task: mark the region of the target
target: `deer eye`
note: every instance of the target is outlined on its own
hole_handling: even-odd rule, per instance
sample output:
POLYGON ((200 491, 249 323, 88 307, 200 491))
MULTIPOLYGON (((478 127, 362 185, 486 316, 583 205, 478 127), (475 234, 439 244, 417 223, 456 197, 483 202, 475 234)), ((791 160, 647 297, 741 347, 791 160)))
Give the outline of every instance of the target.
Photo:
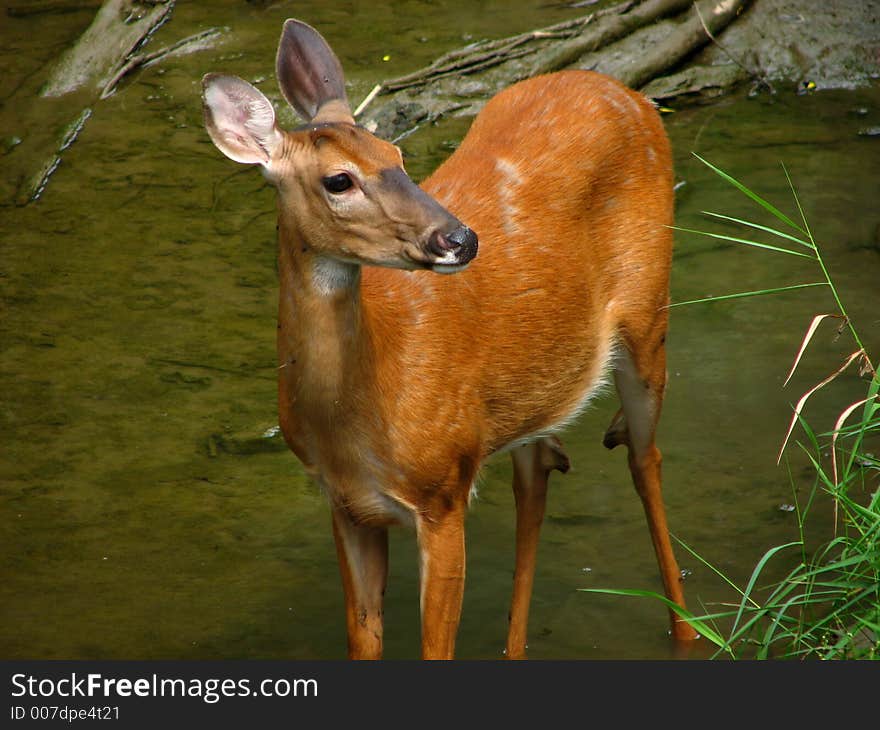
POLYGON ((353 182, 348 173, 340 173, 338 174, 322 178, 322 184, 325 189, 332 194, 341 194, 353 186, 353 182))

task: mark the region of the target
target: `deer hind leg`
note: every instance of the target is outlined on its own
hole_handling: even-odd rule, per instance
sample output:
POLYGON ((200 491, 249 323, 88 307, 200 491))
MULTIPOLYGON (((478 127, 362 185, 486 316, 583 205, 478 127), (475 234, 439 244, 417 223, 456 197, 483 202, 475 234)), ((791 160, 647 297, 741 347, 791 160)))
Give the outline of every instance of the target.
POLYGON ((387 528, 355 524, 344 509, 334 507, 332 515, 334 535, 344 590, 348 639, 348 654, 350 659, 381 659, 383 647, 383 601, 387 580, 388 558, 388 541, 387 528))
POLYGON ((527 624, 535 570, 539 533, 544 517, 549 472, 556 469, 563 473, 569 470, 569 461, 558 438, 551 436, 517 447, 511 452, 513 464, 513 488, 516 505, 516 557, 512 598, 510 608, 506 654, 509 659, 526 659, 527 624))
MULTIPOLYGON (((661 409, 666 382, 665 349, 661 340, 653 350, 646 350, 636 355, 632 350, 622 348, 615 362, 614 381, 623 406, 613 419, 605 435, 604 443, 609 449, 624 443, 628 448, 628 462, 634 484, 643 505, 667 598, 680 606, 685 607, 680 573, 671 544, 661 489, 661 454, 655 443, 655 432, 661 409)), ((698 634, 670 610, 670 617, 673 637, 678 640, 694 640, 698 634)))

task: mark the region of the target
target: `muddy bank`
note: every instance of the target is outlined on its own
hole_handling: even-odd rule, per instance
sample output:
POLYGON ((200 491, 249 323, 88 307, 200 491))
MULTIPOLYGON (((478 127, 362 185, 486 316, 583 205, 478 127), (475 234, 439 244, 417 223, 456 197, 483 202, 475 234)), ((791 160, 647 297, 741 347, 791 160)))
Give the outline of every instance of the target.
MULTIPOLYGON (((676 98, 681 101, 694 96, 702 98, 727 92, 741 85, 766 80, 780 93, 797 93, 807 87, 819 89, 852 88, 870 83, 880 77, 880 3, 875 0, 838 0, 830 2, 817 2, 813 0, 753 0, 737 21, 729 25, 721 35, 676 72, 654 80, 643 88, 643 92, 656 98, 676 98)), ((616 61, 609 56, 606 69, 613 74, 616 61)), ((638 52, 638 48, 624 48, 622 43, 617 53, 638 52)))

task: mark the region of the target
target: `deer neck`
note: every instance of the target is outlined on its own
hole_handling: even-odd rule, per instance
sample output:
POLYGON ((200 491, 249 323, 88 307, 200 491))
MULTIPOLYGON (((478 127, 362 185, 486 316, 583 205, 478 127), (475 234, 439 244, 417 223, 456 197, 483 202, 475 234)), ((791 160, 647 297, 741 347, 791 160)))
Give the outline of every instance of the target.
POLYGON ((352 394, 367 387, 370 379, 368 366, 373 360, 371 342, 366 326, 361 293, 361 267, 324 256, 313 251, 295 230, 279 226, 279 295, 278 354, 283 387, 287 388, 289 401, 296 411, 313 408, 327 418, 340 409, 350 411, 352 394))

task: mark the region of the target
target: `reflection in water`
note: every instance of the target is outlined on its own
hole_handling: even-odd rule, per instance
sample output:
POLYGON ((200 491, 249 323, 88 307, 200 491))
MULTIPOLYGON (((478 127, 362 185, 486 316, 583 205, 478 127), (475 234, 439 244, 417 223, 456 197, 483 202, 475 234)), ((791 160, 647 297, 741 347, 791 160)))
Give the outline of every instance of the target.
MULTIPOLYGON (((216 154, 201 126, 198 79, 209 69, 255 78, 268 74, 285 8, 264 10, 230 1, 180 5, 170 28, 182 36, 213 24, 233 28, 222 46, 148 69, 96 109, 37 204, 24 208, 3 207, 0 217, 0 435, 0 544, 7 559, 0 586, 1 654, 6 657, 62 658, 342 657, 345 649, 341 591, 326 505, 275 432, 275 291, 274 196, 254 170, 241 171, 216 154)), ((791 449, 795 495, 785 469, 773 465, 793 400, 835 367, 847 344, 817 338, 795 381, 782 391, 782 382, 810 317, 833 306, 820 289, 785 296, 675 309, 671 324, 668 395, 659 437, 665 458, 666 497, 672 532, 742 584, 765 549, 796 536, 795 514, 778 508, 804 496, 811 483, 808 465, 791 449)), ((733 99, 667 116, 680 180, 678 224, 706 228, 701 209, 754 218, 756 211, 689 155, 695 150, 794 214, 780 161, 790 170, 812 226, 869 350, 879 350, 873 301, 880 262, 876 232, 880 147, 857 131, 880 123, 880 94, 876 89, 752 100, 733 99)), ((573 472, 553 477, 532 608, 530 654, 533 658, 660 658, 670 656, 665 611, 654 602, 581 593, 581 587, 659 588, 653 554, 622 452, 607 453, 599 442, 616 404, 606 397, 564 437, 573 472)), ((499 2, 454 7, 408 2, 370 12, 337 4, 310 17, 341 49, 355 102, 381 77, 404 72, 463 42, 460 29, 496 36, 544 23, 536 3, 515 14, 499 2)), ((469 521, 468 581, 458 648, 463 658, 501 656, 513 560, 513 511, 508 460, 488 464, 469 521)), ((673 300, 816 280, 808 265, 679 234, 673 276, 673 300)), ((397 530, 392 537, 385 655, 410 658, 418 654, 417 570, 413 534, 397 530)), ((41 36, 10 21, 3 28, 19 79, 35 77, 47 59, 45 32, 61 47, 79 31, 54 18, 41 36)), ((464 131, 465 123, 454 120, 406 139, 408 168, 418 178, 437 165, 464 131)), ((679 551, 690 605, 731 600, 730 590, 700 562, 679 551)), ((809 415, 817 429, 829 429, 841 405, 861 397, 863 387, 852 377, 811 402, 809 415)), ((21 125, 10 102, 3 107, 4 129, 21 125)), ((2 98, 15 101, 16 88, 7 79, 2 98)))

